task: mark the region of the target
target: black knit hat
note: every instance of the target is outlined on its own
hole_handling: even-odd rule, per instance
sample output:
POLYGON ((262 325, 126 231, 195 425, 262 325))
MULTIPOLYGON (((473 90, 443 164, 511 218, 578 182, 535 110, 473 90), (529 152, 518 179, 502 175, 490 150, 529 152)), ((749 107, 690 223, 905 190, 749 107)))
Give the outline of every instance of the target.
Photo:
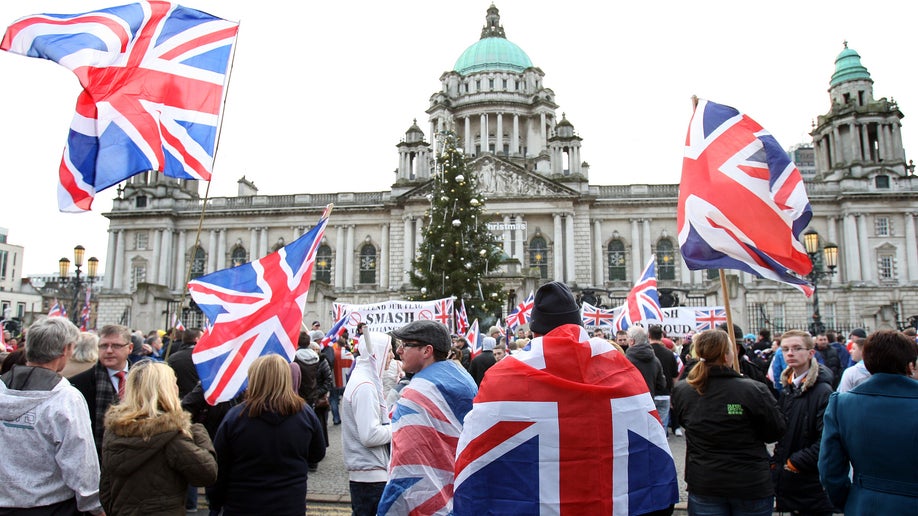
POLYGON ((582 325, 582 319, 580 315, 580 308, 577 304, 573 294, 565 284, 555 281, 541 286, 535 294, 530 324, 530 328, 534 333, 546 334, 556 327, 566 324, 582 325))

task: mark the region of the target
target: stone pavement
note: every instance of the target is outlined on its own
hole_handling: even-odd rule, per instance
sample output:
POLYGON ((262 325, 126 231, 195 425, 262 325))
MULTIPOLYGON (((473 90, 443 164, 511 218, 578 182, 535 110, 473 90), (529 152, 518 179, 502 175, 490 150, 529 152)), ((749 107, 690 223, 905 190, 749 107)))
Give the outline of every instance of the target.
MULTIPOLYGON (((333 425, 329 422, 329 438, 330 444, 325 458, 319 465, 318 472, 309 474, 308 480, 307 503, 309 514, 326 516, 349 514, 349 505, 350 501, 347 475, 343 463, 340 425, 333 425)), ((683 476, 685 452, 685 443, 684 438, 670 435, 668 441, 676 463, 680 487, 680 502, 677 506, 676 514, 684 514, 687 497, 683 476)))

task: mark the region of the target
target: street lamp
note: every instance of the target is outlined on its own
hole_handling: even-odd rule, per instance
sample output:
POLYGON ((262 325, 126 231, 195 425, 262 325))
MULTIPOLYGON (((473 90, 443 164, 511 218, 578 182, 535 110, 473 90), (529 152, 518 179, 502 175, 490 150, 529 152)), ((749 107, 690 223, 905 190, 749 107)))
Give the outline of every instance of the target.
MULTIPOLYGON (((85 248, 81 245, 74 246, 74 258, 73 262, 75 266, 74 277, 70 278, 69 274, 70 260, 64 257, 59 260, 59 266, 60 282, 63 287, 69 283, 73 291, 71 307, 71 320, 75 325, 80 326, 80 316, 77 310, 79 293, 82 289, 84 281, 81 278, 85 248)), ((99 260, 95 257, 90 257, 87 261, 87 278, 89 285, 90 297, 93 283, 97 276, 99 260)))
POLYGON ((820 250, 819 234, 814 229, 809 229, 804 234, 804 246, 812 265, 812 270, 806 277, 813 285, 813 320, 810 326, 810 333, 815 336, 825 331, 825 326, 822 322, 819 309, 818 290, 818 281, 823 278, 830 278, 835 274, 838 263, 838 246, 833 243, 825 243, 822 247, 822 261, 817 267, 817 258, 819 258, 820 250))

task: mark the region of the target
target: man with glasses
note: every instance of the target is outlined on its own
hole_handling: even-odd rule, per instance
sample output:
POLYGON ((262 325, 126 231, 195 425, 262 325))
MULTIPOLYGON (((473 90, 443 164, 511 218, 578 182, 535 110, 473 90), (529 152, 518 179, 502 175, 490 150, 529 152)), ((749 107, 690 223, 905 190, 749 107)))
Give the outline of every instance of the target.
POLYGON ((787 420, 787 432, 775 446, 773 460, 777 511, 829 516, 833 513, 833 506, 819 481, 818 460, 823 423, 823 414, 832 391, 832 372, 813 358, 816 352, 814 339, 809 333, 798 330, 791 330, 782 335, 780 347, 787 366, 779 377, 782 388, 778 405, 787 420))
POLYGON ((447 359, 451 346, 450 333, 442 323, 428 320, 417 320, 390 333, 397 339, 397 353, 401 356, 404 372, 414 374, 409 384, 401 390, 401 395, 392 413, 392 455, 389 468, 389 479, 379 504, 378 514, 407 514, 413 511, 434 514, 451 513, 456 445, 466 415, 472 407, 477 388, 470 375, 455 361, 447 359))
POLYGON ((128 358, 132 350, 130 329, 120 325, 106 325, 99 331, 99 361, 95 366, 70 378, 70 383, 81 392, 87 402, 97 453, 101 454, 101 448, 104 431, 104 416, 110 405, 123 398, 128 367, 128 358))

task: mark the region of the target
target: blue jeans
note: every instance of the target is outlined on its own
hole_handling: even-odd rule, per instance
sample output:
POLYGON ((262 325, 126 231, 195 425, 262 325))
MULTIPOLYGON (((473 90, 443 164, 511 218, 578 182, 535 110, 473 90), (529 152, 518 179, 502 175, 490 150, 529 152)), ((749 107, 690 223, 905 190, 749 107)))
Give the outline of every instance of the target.
POLYGON ((349 486, 352 510, 352 516, 375 516, 377 513, 377 508, 387 482, 377 482, 369 483, 350 481, 349 486))
POLYGON ((341 396, 343 395, 344 389, 343 387, 339 388, 334 388, 330 391, 329 396, 329 403, 332 414, 333 424, 337 425, 341 423, 340 415, 339 410, 339 404, 341 396))
POLYGON ((667 428, 669 420, 670 404, 670 395, 658 395, 653 398, 655 406, 665 431, 666 427, 667 428))
POLYGON ((774 496, 764 498, 750 499, 704 496, 688 493, 688 516, 772 516, 774 507, 774 496))

